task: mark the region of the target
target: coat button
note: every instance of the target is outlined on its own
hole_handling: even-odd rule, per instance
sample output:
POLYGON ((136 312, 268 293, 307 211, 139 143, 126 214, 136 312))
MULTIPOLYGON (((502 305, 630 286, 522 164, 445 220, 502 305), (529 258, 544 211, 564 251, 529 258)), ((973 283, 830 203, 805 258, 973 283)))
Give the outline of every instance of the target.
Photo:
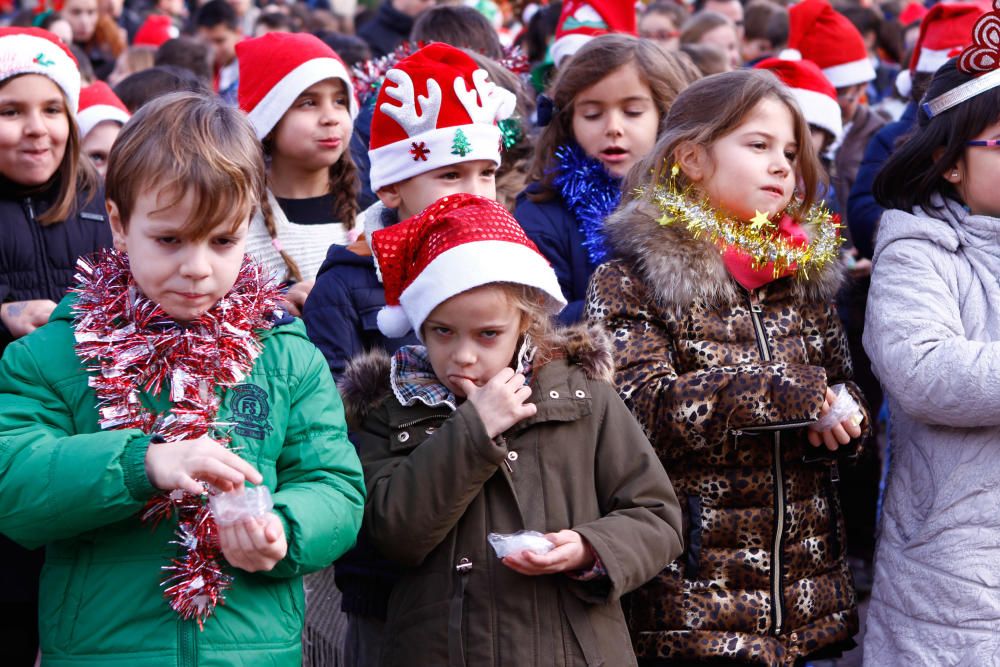
POLYGON ((407 442, 410 436, 408 432, 404 431, 400 433, 399 433, 397 437, 400 443, 401 442, 407 442))
POLYGON ((581 398, 586 398, 586 393, 582 390, 576 390, 574 395, 578 398, 583 399, 581 398))
POLYGON ((558 399, 559 398, 559 394, 557 391, 553 390, 549 392, 549 394, 550 398, 554 399, 558 399))
POLYGON ((425 430, 425 434, 429 435, 433 434, 436 430, 436 428, 434 427, 427 427, 425 430))
POLYGON ((507 459, 512 462, 517 461, 517 460, 519 456, 518 452, 514 451, 509 451, 507 455, 507 459))

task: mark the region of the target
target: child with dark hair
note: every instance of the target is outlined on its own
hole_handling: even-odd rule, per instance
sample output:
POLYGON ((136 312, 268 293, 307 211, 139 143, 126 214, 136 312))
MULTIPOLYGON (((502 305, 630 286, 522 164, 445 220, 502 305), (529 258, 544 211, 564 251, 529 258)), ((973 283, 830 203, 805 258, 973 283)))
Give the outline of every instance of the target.
POLYGON ((410 41, 417 43, 443 42, 456 47, 473 50, 495 60, 499 60, 504 56, 503 49, 496 31, 482 13, 472 7, 464 6, 445 6, 432 7, 420 15, 415 22, 410 34, 410 41))
POLYGON ((205 95, 212 95, 212 90, 190 70, 170 65, 162 65, 146 69, 126 77, 113 89, 115 94, 125 105, 130 113, 134 113, 148 102, 160 96, 174 92, 190 92, 205 95))
POLYGON ((607 256, 601 225, 621 198, 621 178, 653 148, 673 98, 698 75, 654 42, 618 34, 597 36, 580 49, 559 71, 551 89, 551 99, 541 105, 538 112, 544 127, 537 141, 534 158, 528 176, 529 185, 518 198, 514 214, 526 232, 553 265, 569 304, 559 315, 564 324, 581 320, 587 282, 592 272, 607 256))
POLYGON ((789 14, 786 8, 769 0, 755 0, 746 6, 744 22, 744 29, 740 47, 742 60, 748 66, 753 66, 763 59, 779 53, 787 45, 789 30, 789 14))
POLYGON ((971 664, 989 660, 1000 651, 1000 639, 994 631, 1000 621, 1000 591, 997 587, 996 545, 1000 540, 1000 522, 994 509, 1000 502, 998 444, 1000 440, 998 369, 1000 365, 1000 194, 996 178, 1000 165, 1000 70, 987 37, 1000 16, 995 9, 975 24, 972 44, 936 72, 918 109, 915 131, 888 159, 874 184, 875 196, 886 209, 878 229, 864 340, 874 371, 885 390, 892 418, 892 454, 875 561, 875 575, 865 637, 865 664, 971 664))
POLYGON ((680 28, 689 17, 687 9, 672 0, 661 0, 652 3, 647 6, 639 18, 638 23, 638 33, 641 38, 655 40, 663 49, 672 50, 678 48, 679 44, 680 28))
POLYGON ((199 8, 194 20, 197 37, 213 49, 213 89, 228 103, 236 107, 239 81, 239 68, 235 48, 236 44, 243 38, 239 17, 228 0, 211 0, 199 8))
POLYGON ((188 70, 204 83, 206 87, 211 86, 213 78, 213 52, 210 46, 197 38, 186 36, 182 36, 165 41, 155 52, 154 66, 170 66, 188 70))

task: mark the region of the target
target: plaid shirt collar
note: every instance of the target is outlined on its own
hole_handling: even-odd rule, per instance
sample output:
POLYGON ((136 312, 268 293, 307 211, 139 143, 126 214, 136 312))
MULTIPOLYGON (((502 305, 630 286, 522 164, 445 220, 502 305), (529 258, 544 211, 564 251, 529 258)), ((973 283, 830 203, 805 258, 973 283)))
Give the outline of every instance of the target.
MULTIPOLYGON (((426 347, 420 344, 400 347, 391 358, 390 384, 394 394, 403 406, 409 407, 419 401, 429 407, 447 406, 453 411, 457 409, 458 399, 448 388, 439 381, 433 370, 426 347)), ((536 348, 528 340, 523 342, 522 346, 518 353, 519 363, 519 371, 525 375, 527 383, 531 381, 531 361, 536 348)))
POLYGON ((391 362, 390 382, 394 394, 403 406, 410 407, 418 401, 430 407, 448 406, 452 411, 457 409, 457 397, 437 379, 432 367, 426 347, 418 345, 400 347, 393 356, 391 362))

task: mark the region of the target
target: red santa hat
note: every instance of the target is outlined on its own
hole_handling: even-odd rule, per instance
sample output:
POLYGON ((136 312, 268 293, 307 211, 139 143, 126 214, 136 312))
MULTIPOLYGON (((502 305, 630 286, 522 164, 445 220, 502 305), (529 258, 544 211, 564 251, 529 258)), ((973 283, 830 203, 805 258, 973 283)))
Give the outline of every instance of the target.
POLYGON ((63 92, 71 113, 76 114, 80 92, 81 80, 77 62, 67 46, 52 33, 43 29, 27 27, 2 27, 0 31, 0 83, 12 77, 27 74, 38 74, 51 79, 63 92))
POLYGON ((371 242, 377 270, 385 288, 386 306, 378 314, 378 328, 388 337, 399 338, 412 329, 422 340, 421 326, 431 312, 444 301, 463 292, 491 283, 514 283, 536 288, 546 296, 546 304, 554 314, 566 304, 553 269, 509 212, 495 200, 468 194, 444 196, 413 218, 373 233, 371 242))
POLYGON ((342 81, 349 97, 349 108, 352 119, 358 115, 358 105, 353 89, 353 83, 347 67, 335 51, 318 38, 308 33, 271 32, 259 37, 244 40, 235 45, 239 67, 238 103, 240 107, 248 116, 255 129, 259 139, 264 139, 277 124, 299 95, 309 87, 321 81, 332 78, 342 81))
POLYGON ((915 72, 934 73, 963 47, 971 43, 973 27, 978 17, 991 9, 988 3, 963 2, 937 4, 927 12, 921 21, 918 38, 914 46, 908 69, 902 70, 896 79, 896 87, 902 95, 908 96, 912 88, 912 77, 915 72))
POLYGON ((499 166, 502 135, 497 123, 511 115, 517 105, 514 94, 492 83, 487 73, 469 56, 460 50, 442 43, 432 43, 404 59, 388 72, 375 104, 370 136, 370 178, 373 191, 441 167, 472 160, 490 160, 499 166))
POLYGON ((906 5, 906 6, 899 15, 899 22, 904 27, 908 27, 912 24, 916 23, 924 18, 929 11, 921 2, 913 1, 906 5))
POLYGON ((133 41, 133 45, 138 46, 151 46, 157 48, 170 39, 178 37, 180 33, 170 17, 163 15, 149 15, 136 33, 133 41))
POLYGON ((106 121, 114 121, 123 125, 129 120, 130 116, 127 108, 106 83, 99 81, 83 88, 80 94, 80 101, 77 121, 81 138, 85 138, 88 133, 99 124, 106 121))
POLYGON ((624 0, 564 0, 557 24, 555 39, 551 47, 551 54, 554 64, 558 67, 563 59, 573 55, 595 36, 612 33, 637 34, 637 13, 634 3, 624 0))
POLYGON ((798 52, 802 57, 817 64, 836 89, 875 80, 876 74, 870 61, 863 38, 858 30, 846 17, 834 10, 827 0, 804 0, 789 9, 789 48, 798 52))
POLYGON ((808 60, 781 58, 767 58, 756 64, 754 68, 772 71, 784 84, 790 88, 807 122, 826 130, 835 138, 839 137, 843 130, 840 107, 838 103, 836 90, 816 64, 808 60))

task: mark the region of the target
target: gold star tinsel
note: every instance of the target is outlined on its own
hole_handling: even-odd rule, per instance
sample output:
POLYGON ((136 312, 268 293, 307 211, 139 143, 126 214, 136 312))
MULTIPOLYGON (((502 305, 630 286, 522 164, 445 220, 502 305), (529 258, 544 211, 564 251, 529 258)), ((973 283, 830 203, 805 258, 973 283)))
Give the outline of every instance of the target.
POLYGON ((832 214, 821 204, 815 204, 799 222, 803 227, 815 228, 817 236, 805 245, 796 245, 777 233, 777 224, 763 230, 760 226, 723 217, 704 199, 696 197, 689 188, 682 190, 678 189, 673 178, 668 178, 666 184, 658 183, 650 188, 639 188, 638 193, 654 202, 662 213, 658 221, 662 226, 683 226, 696 238, 705 238, 718 246, 722 252, 731 247, 745 252, 751 259, 755 270, 773 262, 774 277, 780 277, 790 267, 803 276, 808 276, 809 271, 822 269, 837 259, 842 241, 839 234, 840 225, 838 217, 832 214))

